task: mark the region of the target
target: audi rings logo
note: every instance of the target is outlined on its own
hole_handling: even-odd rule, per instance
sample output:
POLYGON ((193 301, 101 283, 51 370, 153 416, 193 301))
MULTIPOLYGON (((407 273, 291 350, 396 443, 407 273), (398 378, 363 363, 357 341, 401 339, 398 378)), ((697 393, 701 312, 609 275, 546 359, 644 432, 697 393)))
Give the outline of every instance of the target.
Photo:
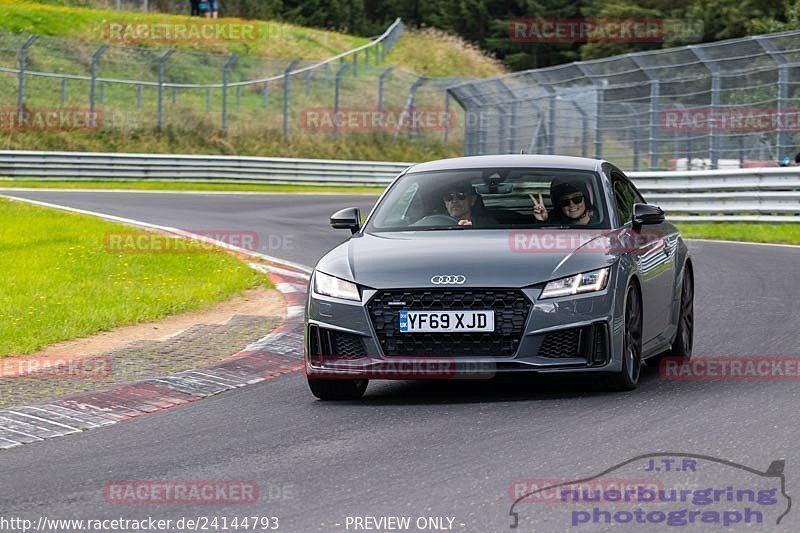
POLYGON ((459 285, 465 283, 466 279, 465 275, 436 275, 431 278, 431 283, 436 285, 451 284, 457 284, 459 285))

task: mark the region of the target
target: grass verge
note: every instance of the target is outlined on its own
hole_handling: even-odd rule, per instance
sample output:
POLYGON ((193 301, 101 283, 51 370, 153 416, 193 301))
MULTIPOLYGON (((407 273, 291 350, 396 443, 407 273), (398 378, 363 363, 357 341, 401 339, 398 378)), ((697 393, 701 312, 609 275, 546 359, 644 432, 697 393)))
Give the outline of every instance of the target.
POLYGON ((246 289, 270 282, 228 253, 110 253, 104 246, 106 236, 115 232, 129 232, 131 228, 90 217, 0 199, 0 293, 0 357, 30 353, 49 344, 112 329, 119 326, 158 319, 168 315, 202 309, 240 293, 246 289))
POLYGON ((0 150, 25 150, 178 154, 224 155, 352 160, 417 162, 464 155, 461 145, 447 145, 435 141, 419 142, 405 138, 395 138, 390 134, 377 133, 369 134, 352 134, 338 139, 323 135, 292 135, 287 143, 279 132, 256 132, 226 133, 217 131, 201 122, 193 126, 194 131, 204 131, 203 135, 187 134, 185 130, 177 128, 167 128, 162 133, 151 129, 87 131, 36 131, 0 132, 0 150))
POLYGON ((800 224, 790 223, 777 223, 773 224, 744 222, 697 223, 688 222, 676 224, 685 238, 710 239, 765 243, 793 244, 800 245, 800 224))
POLYGON ((495 76, 508 73, 503 63, 484 52, 479 48, 450 33, 431 28, 418 30, 406 29, 387 57, 387 65, 394 65, 419 74, 447 77, 484 77, 495 76))

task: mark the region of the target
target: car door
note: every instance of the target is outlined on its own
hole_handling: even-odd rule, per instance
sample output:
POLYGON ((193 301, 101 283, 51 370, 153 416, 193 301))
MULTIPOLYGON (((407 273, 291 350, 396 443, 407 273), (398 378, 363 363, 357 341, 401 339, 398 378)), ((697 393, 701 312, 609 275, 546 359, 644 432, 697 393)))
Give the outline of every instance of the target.
POLYGON ((646 350, 648 343, 657 344, 665 340, 669 323, 675 273, 675 255, 677 240, 668 234, 669 227, 666 223, 644 226, 638 230, 632 229, 633 204, 638 203, 646 203, 642 196, 623 173, 617 169, 611 169, 611 182, 616 209, 621 224, 625 224, 623 231, 629 235, 625 242, 633 243, 630 252, 637 265, 641 284, 643 304, 643 343, 646 350))

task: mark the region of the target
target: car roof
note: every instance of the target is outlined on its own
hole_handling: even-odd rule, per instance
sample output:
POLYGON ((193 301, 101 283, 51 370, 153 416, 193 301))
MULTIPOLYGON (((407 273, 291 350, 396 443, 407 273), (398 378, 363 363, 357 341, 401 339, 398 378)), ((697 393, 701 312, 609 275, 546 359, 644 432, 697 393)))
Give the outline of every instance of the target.
POLYGON ((527 167, 552 168, 599 171, 601 166, 606 161, 597 159, 579 157, 548 155, 516 154, 512 155, 488 155, 463 157, 444 159, 417 164, 409 168, 408 172, 411 173, 444 170, 509 167, 527 167))

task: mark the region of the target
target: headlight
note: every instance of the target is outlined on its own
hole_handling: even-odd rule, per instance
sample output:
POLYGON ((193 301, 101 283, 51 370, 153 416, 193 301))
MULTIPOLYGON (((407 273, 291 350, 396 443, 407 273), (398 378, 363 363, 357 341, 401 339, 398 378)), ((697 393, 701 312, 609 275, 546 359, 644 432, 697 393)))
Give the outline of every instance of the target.
POLYGON ((323 295, 350 300, 360 301, 360 294, 356 284, 316 271, 314 272, 314 292, 323 295))
POLYGON ((606 286, 610 270, 610 266, 604 268, 567 277, 548 282, 542 293, 541 298, 549 298, 603 290, 606 286))

